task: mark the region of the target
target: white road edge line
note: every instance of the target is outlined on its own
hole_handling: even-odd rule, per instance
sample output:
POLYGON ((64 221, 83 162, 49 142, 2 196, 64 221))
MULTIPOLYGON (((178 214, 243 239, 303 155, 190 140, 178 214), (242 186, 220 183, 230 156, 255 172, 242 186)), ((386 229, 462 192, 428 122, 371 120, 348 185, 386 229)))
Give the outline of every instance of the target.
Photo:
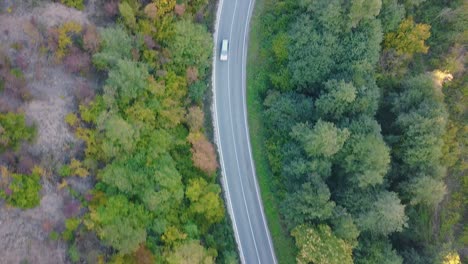
MULTIPOLYGON (((251 233, 258 262, 261 264, 260 256, 255 238, 255 235, 253 231, 252 224, 246 200, 244 186, 242 179, 239 161, 237 152, 237 148, 235 143, 234 128, 232 111, 230 81, 230 64, 231 60, 227 62, 228 64, 228 72, 227 70, 228 78, 228 100, 230 119, 232 136, 234 144, 234 150, 238 172, 241 188, 242 196, 249 224, 249 228, 251 233)), ((230 28, 229 40, 232 40, 232 35, 235 15, 236 15, 238 4, 238 0, 235 0, 235 5, 230 28)), ((242 51, 245 49, 243 47, 242 51)))
POLYGON ((256 169, 253 160, 253 156, 251 152, 250 137, 249 128, 247 118, 246 93, 247 86, 246 81, 246 72, 247 62, 246 60, 247 52, 245 51, 248 44, 247 42, 249 33, 249 27, 253 11, 252 7, 256 0, 249 1, 249 5, 247 17, 247 22, 245 26, 244 33, 243 58, 242 80, 242 84, 244 113, 244 118, 247 137, 247 142, 249 154, 251 165, 253 172, 255 189, 257 198, 261 208, 261 212, 263 224, 266 232, 270 249, 273 256, 274 264, 277 264, 276 256, 274 252, 274 248, 273 248, 269 230, 264 213, 263 203, 259 195, 259 190, 258 183, 256 177, 256 169))
POLYGON ((217 115, 216 92, 216 69, 218 42, 218 32, 219 26, 223 5, 224 0, 219 0, 217 10, 216 20, 213 37, 214 44, 213 51, 213 61, 212 80, 212 84, 213 102, 211 111, 213 116, 214 116, 213 123, 215 134, 215 142, 218 147, 218 152, 220 157, 221 169, 221 176, 223 180, 226 200, 228 204, 228 211, 230 215, 231 219, 233 223, 234 235, 237 242, 239 252, 242 263, 246 263, 242 248, 236 221, 233 210, 232 202, 230 198, 229 187, 226 176, 226 171, 224 166, 224 162, 222 153, 222 149, 219 131, 219 124, 217 115))

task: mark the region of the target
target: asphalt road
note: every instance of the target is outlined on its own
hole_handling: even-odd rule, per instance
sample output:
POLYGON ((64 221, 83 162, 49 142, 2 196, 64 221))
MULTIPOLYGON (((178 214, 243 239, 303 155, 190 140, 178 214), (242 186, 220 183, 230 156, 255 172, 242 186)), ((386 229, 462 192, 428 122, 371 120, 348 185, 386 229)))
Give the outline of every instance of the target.
POLYGON ((246 61, 249 27, 248 27, 253 7, 253 0, 220 0, 217 16, 217 29, 215 33, 215 43, 213 81, 214 85, 214 120, 215 132, 223 175, 222 181, 228 205, 228 210, 232 220, 241 260, 244 263, 277 264, 261 200, 252 157, 248 129, 246 107, 246 61), (228 61, 219 61, 219 54, 223 38, 229 40, 228 61))

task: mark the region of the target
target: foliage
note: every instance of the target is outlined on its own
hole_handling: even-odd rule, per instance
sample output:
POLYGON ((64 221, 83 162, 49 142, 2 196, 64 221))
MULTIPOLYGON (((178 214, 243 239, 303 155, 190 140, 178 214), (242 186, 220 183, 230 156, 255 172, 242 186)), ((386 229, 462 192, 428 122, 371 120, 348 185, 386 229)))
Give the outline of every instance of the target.
POLYGON ((296 244, 299 250, 297 258, 297 263, 322 263, 326 264, 339 263, 353 263, 352 256, 352 248, 347 243, 333 235, 329 226, 324 225, 320 225, 316 227, 309 227, 304 225, 300 225, 293 230, 291 234, 296 240, 296 244))

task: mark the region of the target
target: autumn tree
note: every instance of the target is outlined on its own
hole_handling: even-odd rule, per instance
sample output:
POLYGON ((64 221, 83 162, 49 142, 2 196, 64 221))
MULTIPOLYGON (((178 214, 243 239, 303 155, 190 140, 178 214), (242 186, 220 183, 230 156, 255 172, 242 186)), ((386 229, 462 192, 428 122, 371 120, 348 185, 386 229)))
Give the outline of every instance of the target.
POLYGON ((195 132, 200 131, 200 130, 203 126, 204 122, 204 114, 200 107, 196 106, 191 106, 193 107, 190 107, 186 116, 186 119, 189 127, 191 131, 195 132))
POLYGON ((407 54, 411 55, 417 53, 427 53, 429 48, 425 45, 425 41, 430 37, 430 25, 424 24, 416 24, 411 16, 401 22, 396 32, 391 32, 386 35, 384 41, 384 46, 387 48, 391 48, 395 49, 398 54, 407 54))
POLYGON ((224 210, 220 196, 221 190, 219 186, 215 184, 209 184, 202 178, 196 178, 198 179, 191 180, 188 185, 185 193, 187 197, 191 203, 189 210, 193 213, 201 217, 199 225, 206 227, 218 222, 224 217, 224 210))
POLYGON ((192 158, 194 165, 210 175, 214 173, 218 167, 215 150, 213 146, 202 133, 191 133, 188 138, 188 139, 192 146, 192 158))
POLYGON ((290 233, 295 239, 296 245, 299 250, 296 260, 299 264, 315 263, 332 264, 340 264, 353 263, 352 254, 352 247, 344 241, 333 235, 329 226, 325 225, 319 225, 315 227, 311 227, 306 225, 299 225, 290 233))
POLYGON ((188 241, 183 244, 179 246, 174 248, 173 251, 169 252, 165 255, 167 263, 172 264, 190 264, 194 263, 205 264, 214 264, 214 258, 203 246, 202 247, 198 241, 188 241))

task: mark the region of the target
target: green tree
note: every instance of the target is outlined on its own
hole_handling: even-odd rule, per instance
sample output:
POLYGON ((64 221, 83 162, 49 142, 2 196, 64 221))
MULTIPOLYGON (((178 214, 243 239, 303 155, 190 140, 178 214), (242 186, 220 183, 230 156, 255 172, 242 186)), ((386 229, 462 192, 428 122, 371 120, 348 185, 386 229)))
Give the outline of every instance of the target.
POLYGON ((127 105, 134 100, 139 96, 141 96, 148 86, 148 81, 149 75, 146 64, 143 64, 126 60, 119 60, 115 68, 109 71, 109 75, 106 81, 107 88, 105 91, 105 96, 113 97, 112 95, 118 96, 118 102, 122 105, 127 105))
POLYGON ((332 216, 335 205, 334 201, 330 201, 330 192, 326 184, 320 180, 318 180, 312 184, 308 182, 303 184, 297 192, 288 195, 284 201, 281 208, 287 223, 291 227, 293 227, 300 224, 323 221, 328 219, 332 216))
POLYGON ((394 248, 393 250, 391 243, 385 238, 364 237, 360 239, 359 247, 355 251, 355 264, 373 264, 377 263, 386 264, 402 264, 403 260, 401 256, 400 257, 394 248))
POLYGON ((330 117, 335 119, 339 119, 343 114, 349 110, 349 106, 356 98, 357 91, 355 87, 351 83, 347 83, 343 81, 330 80, 325 83, 324 88, 324 93, 321 94, 319 98, 315 101, 315 105, 318 112, 322 117, 330 117))
POLYGON ((357 245, 357 238, 359 237, 360 233, 358 228, 354 222, 353 218, 345 209, 340 206, 336 206, 331 221, 333 232, 337 237, 342 239, 354 247, 357 245))
POLYGON ((102 70, 111 68, 116 66, 119 60, 130 60, 132 57, 132 52, 131 52, 134 47, 134 41, 122 27, 118 26, 114 27, 107 27, 99 31, 101 39, 101 45, 100 52, 93 55, 93 63, 97 68, 102 70))
POLYGON ((356 27, 361 20, 364 19, 371 19, 375 17, 379 14, 382 4, 382 0, 352 0, 349 16, 351 21, 351 27, 356 27))
POLYGON ((304 225, 300 225, 293 229, 291 235, 296 239, 296 245, 299 250, 296 260, 299 264, 315 263, 328 264, 342 264, 353 263, 352 256, 352 247, 344 241, 333 235, 329 226, 325 225, 320 225, 316 227, 311 227, 304 225))
POLYGON ((376 198, 377 198, 372 204, 371 208, 366 212, 359 215, 357 223, 362 231, 368 231, 375 234, 387 235, 394 232, 401 232, 407 225, 408 218, 405 214, 405 206, 401 204, 402 203, 395 192, 382 191, 376 198))
POLYGON ((308 16, 302 14, 292 26, 289 33, 290 37, 288 68, 291 73, 291 83, 302 90, 307 91, 314 92, 314 88, 320 83, 326 80, 334 66, 333 56, 336 54, 339 47, 337 37, 333 34, 326 32, 321 33, 315 29, 316 26, 313 20, 308 16))
POLYGON ((345 174, 349 177, 351 181, 356 183, 359 187, 364 188, 370 186, 374 186, 378 184, 382 184, 385 176, 389 168, 390 162, 390 149, 388 148, 380 135, 371 134, 365 135, 361 135, 357 134, 352 136, 346 143, 341 156, 340 154, 339 163, 344 170, 345 174))
POLYGON ((382 0, 382 8, 379 17, 382 22, 383 30, 385 33, 396 30, 398 26, 403 19, 405 15, 405 10, 404 5, 398 3, 398 0, 382 0))
POLYGON ((22 142, 27 141, 31 142, 34 138, 36 134, 36 128, 33 126, 28 126, 26 123, 25 115, 9 112, 5 114, 0 113, 0 153, 10 148, 17 150, 22 142))
POLYGON ((341 129, 338 128, 332 123, 320 120, 319 119, 312 129, 309 128, 307 124, 299 124, 293 127, 291 134, 291 136, 302 144, 306 153, 312 157, 330 157, 337 153, 343 146, 343 145, 348 138, 350 134, 347 128, 341 129))
POLYGON ((447 192, 447 188, 442 180, 434 179, 433 177, 421 175, 417 177, 413 178, 408 182, 403 184, 403 188, 407 196, 410 200, 410 204, 414 205, 421 204, 428 206, 430 208, 435 208, 442 200, 447 192))
POLYGON ((204 78, 206 71, 210 64, 210 60, 209 59, 211 55, 213 45, 210 33, 201 25, 192 23, 190 20, 181 20, 175 23, 175 35, 173 41, 167 46, 171 55, 171 61, 169 68, 173 70, 178 74, 185 74, 187 68, 194 65, 197 67, 200 78, 204 78))
POLYGON ((387 48, 391 48, 395 49, 398 54, 406 54, 411 55, 417 53, 427 53, 429 48, 425 45, 425 41, 430 37, 430 25, 424 24, 416 24, 411 16, 401 22, 396 32, 391 32, 386 35, 384 41, 384 46, 387 48))
POLYGON ((103 140, 101 148, 104 155, 107 159, 120 156, 123 153, 131 153, 134 149, 135 143, 138 138, 138 134, 136 130, 128 123, 124 119, 117 115, 112 115, 105 120, 103 126, 105 139, 103 140))
POLYGON ((131 253, 137 250, 140 244, 144 243, 146 240, 147 234, 146 230, 152 216, 141 205, 130 202, 124 195, 117 195, 108 197, 104 202, 96 206, 90 207, 90 220, 86 223, 89 229, 95 230, 100 239, 104 240, 104 243, 118 250, 120 253, 125 254, 131 253))

